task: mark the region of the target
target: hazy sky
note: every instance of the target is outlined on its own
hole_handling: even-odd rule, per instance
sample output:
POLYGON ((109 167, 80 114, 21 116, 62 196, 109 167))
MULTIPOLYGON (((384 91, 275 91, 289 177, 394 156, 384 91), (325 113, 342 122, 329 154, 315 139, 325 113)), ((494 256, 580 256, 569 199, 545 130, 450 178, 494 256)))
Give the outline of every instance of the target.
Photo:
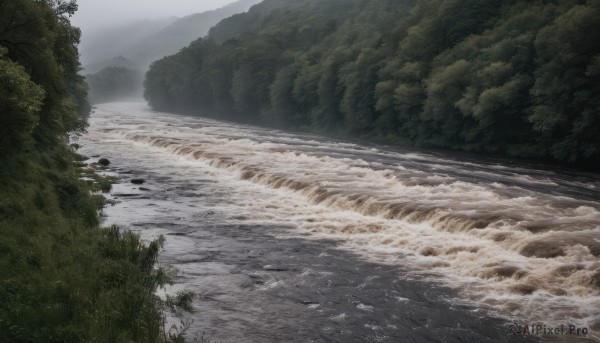
POLYGON ((191 14, 218 8, 236 0, 128 0, 76 0, 79 5, 79 10, 73 18, 71 18, 73 23, 84 31, 91 30, 101 27, 114 25, 116 23, 130 22, 141 19, 153 19, 174 16, 180 17, 191 14))

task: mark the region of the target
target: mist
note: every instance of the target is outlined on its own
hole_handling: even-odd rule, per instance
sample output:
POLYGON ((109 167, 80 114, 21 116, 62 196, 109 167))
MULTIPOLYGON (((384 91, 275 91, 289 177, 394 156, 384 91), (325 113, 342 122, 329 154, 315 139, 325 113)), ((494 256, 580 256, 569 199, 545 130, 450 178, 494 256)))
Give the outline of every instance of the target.
POLYGON ((140 0, 130 0, 120 4, 113 0, 101 2, 89 0, 79 0, 79 10, 73 19, 73 24, 82 28, 82 38, 79 46, 80 60, 90 89, 89 96, 91 103, 118 101, 130 99, 142 100, 144 75, 151 63, 163 57, 174 54, 195 40, 207 34, 210 28, 231 15, 244 12, 261 0, 221 0, 203 1, 177 0, 167 4, 159 2, 145 3, 140 0))
POLYGON ((206 11, 218 8, 233 2, 235 0, 175 0, 167 1, 127 0, 78 0, 79 9, 72 19, 72 23, 76 26, 80 27, 84 35, 89 32, 92 32, 114 26, 142 20, 152 20, 171 17, 180 17, 192 14, 206 11))

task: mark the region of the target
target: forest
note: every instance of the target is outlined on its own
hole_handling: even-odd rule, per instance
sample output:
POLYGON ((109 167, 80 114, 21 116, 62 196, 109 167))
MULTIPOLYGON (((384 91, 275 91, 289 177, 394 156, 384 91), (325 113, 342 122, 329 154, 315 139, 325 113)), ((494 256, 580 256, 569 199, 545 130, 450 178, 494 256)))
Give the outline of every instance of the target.
POLYGON ((144 244, 136 234, 121 231, 117 228, 99 229, 99 212, 106 201, 99 191, 110 188, 110 182, 81 163, 87 158, 77 154, 71 139, 84 132, 90 108, 87 101, 87 87, 79 71, 79 58, 77 47, 81 31, 71 25, 69 19, 78 8, 74 1, 52 0, 0 0, 0 304, 0 342, 164 342, 177 337, 167 335, 163 329, 163 310, 172 305, 186 307, 192 294, 182 294, 164 302, 155 295, 157 287, 166 284, 174 274, 166 269, 154 266, 163 240, 144 244), (94 179, 85 181, 82 174, 94 179))
POLYGON ((208 37, 197 40, 176 54, 153 63, 145 79, 145 97, 155 110, 185 113, 392 144, 457 150, 545 160, 580 166, 597 168, 600 160, 600 32, 600 0, 495 0, 487 1, 465 0, 304 0, 300 1, 266 0, 247 12, 227 19, 211 29, 208 37))

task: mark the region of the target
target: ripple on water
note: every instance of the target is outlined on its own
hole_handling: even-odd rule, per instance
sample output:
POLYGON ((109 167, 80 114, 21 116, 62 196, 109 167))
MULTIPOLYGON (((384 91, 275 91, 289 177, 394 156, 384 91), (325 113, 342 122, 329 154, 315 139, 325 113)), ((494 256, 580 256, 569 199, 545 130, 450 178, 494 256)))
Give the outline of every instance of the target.
MULTIPOLYGON (((150 112, 140 105, 109 104, 99 106, 90 121, 89 133, 81 139, 86 155, 108 154, 113 164, 127 173, 126 179, 143 177, 149 186, 143 191, 124 184, 115 186, 112 197, 121 201, 105 210, 109 220, 151 234, 169 234, 166 259, 173 261, 196 283, 206 285, 202 278, 210 278, 215 282, 248 283, 249 276, 237 279, 227 265, 247 264, 270 275, 244 290, 275 292, 305 283, 293 283, 276 277, 306 271, 275 260, 265 261, 271 247, 264 247, 264 253, 246 252, 235 261, 223 261, 224 256, 218 255, 206 260, 201 250, 232 250, 236 245, 257 244, 248 234, 259 227, 278 237, 301 237, 305 240, 329 242, 368 261, 386 264, 405 271, 404 278, 431 280, 456 289, 463 300, 488 308, 511 319, 557 323, 572 320, 599 329, 600 315, 600 191, 598 177, 582 173, 575 176, 569 171, 524 168, 510 161, 476 161, 454 156, 387 148, 365 149, 353 144, 204 119, 150 112), (198 227, 219 227, 226 241, 215 247, 214 237, 198 227)), ((328 314, 330 319, 343 314, 378 312, 378 305, 369 311, 357 306, 372 306, 350 299, 351 309, 328 314)), ((322 287, 336 288, 340 271, 317 269, 317 273, 332 272, 336 276, 322 287)), ((306 251, 284 253, 281 260, 307 255, 306 251)), ((377 324, 367 323, 374 332, 397 323, 377 324)), ((319 251, 320 260, 329 261, 331 251, 319 251)), ((324 310, 319 300, 312 312, 324 310)), ((222 320, 232 320, 233 314, 227 314, 222 320)), ((317 281, 328 278, 311 274, 317 281)), ((233 288, 224 287, 228 291, 238 294, 233 288)), ((249 307, 261 307, 252 301, 249 307)), ((426 325, 418 319, 414 325, 426 325)), ((284 306, 280 311, 293 311, 284 306)))

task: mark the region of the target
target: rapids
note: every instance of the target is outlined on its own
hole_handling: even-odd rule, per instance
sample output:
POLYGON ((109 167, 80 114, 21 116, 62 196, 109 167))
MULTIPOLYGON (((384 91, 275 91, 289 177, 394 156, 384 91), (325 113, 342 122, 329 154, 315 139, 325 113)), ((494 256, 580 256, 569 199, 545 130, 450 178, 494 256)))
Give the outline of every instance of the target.
POLYGON ((196 289, 200 296, 187 337, 206 332, 209 338, 227 342, 328 341, 510 341, 506 323, 543 323, 548 326, 573 325, 589 328, 589 340, 599 339, 600 327, 600 181, 598 175, 519 161, 353 143, 202 118, 153 112, 144 104, 118 103, 99 105, 91 116, 87 134, 78 139, 83 155, 108 157, 112 162, 110 171, 121 178, 109 196, 115 204, 105 209, 105 222, 135 229, 148 239, 160 234, 168 236, 164 260, 183 271, 176 287, 196 289), (147 180, 141 187, 128 182, 133 177, 147 180))

